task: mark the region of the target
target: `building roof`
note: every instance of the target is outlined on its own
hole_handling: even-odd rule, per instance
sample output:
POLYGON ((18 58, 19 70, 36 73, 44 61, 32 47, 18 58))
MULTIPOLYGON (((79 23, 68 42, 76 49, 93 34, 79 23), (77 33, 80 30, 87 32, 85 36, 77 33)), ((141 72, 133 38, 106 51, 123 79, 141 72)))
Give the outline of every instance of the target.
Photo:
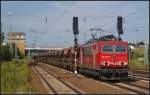
POLYGON ((10 36, 11 35, 15 36, 16 35, 25 35, 25 33, 23 32, 10 32, 6 35, 10 36))

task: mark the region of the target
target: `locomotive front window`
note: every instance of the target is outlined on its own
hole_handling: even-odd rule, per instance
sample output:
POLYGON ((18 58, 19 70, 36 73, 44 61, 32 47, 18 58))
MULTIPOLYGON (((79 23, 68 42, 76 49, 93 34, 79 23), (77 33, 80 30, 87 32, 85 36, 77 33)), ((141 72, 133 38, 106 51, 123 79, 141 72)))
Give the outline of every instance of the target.
POLYGON ((103 52, 113 52, 113 46, 111 45, 104 45, 102 49, 103 52))
POLYGON ((120 45, 116 45, 115 48, 115 52, 126 52, 126 46, 120 45))

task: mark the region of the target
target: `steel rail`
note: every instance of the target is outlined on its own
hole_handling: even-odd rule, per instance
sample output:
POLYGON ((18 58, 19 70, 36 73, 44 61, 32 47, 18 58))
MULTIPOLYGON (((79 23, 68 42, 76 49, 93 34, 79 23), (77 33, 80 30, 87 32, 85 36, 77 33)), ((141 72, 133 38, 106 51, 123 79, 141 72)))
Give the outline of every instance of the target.
POLYGON ((50 72, 49 72, 48 68, 45 66, 42 67, 44 68, 40 67, 43 69, 48 73, 53 76, 53 77, 57 79, 64 84, 79 94, 84 94, 86 93, 82 91, 69 83, 61 80, 62 79, 58 79, 60 78, 55 76, 50 72))

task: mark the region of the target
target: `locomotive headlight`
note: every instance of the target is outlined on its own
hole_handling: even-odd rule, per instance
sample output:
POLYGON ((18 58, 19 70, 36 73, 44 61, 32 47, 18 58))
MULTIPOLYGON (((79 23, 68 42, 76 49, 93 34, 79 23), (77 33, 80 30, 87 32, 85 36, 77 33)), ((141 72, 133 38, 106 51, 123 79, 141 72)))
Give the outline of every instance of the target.
POLYGON ((105 65, 105 62, 100 63, 103 65, 105 65))
POLYGON ((106 62, 102 62, 101 64, 105 66, 109 63, 106 62))
POLYGON ((127 65, 129 63, 125 62, 124 61, 124 65, 127 65))
POLYGON ((119 62, 119 66, 123 65, 121 63, 123 62, 119 62))
POLYGON ((125 62, 120 62, 121 65, 127 65, 129 63, 125 62))

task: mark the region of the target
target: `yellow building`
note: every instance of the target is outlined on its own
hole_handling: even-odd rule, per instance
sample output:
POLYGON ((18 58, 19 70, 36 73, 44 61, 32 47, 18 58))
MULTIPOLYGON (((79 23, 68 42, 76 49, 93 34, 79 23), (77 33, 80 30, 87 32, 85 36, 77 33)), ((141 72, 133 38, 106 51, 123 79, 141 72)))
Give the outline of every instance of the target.
POLYGON ((8 44, 9 42, 11 49, 12 47, 12 45, 13 43, 17 45, 16 46, 24 55, 25 51, 25 33, 23 32, 10 32, 6 35, 8 35, 8 44))

